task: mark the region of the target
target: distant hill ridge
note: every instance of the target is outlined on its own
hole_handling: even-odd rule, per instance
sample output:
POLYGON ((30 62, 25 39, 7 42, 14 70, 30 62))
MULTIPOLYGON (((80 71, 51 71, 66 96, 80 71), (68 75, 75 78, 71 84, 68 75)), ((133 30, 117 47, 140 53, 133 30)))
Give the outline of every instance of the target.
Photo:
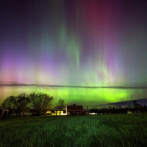
POLYGON ((140 89, 146 89, 147 87, 147 86, 135 86, 131 85, 119 86, 82 86, 78 85, 80 86, 72 85, 55 85, 41 84, 31 84, 17 83, 0 83, 0 86, 30 86, 45 87, 67 87, 82 88, 113 88, 128 89, 134 89, 134 88, 138 89, 142 88, 140 89))

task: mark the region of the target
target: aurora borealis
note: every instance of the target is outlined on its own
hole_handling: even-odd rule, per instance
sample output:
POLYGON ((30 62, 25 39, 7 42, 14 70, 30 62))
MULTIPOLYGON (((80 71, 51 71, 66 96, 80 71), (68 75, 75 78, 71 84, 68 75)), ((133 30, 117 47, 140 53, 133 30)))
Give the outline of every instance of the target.
MULTIPOLYGON (((21 1, 15 0, 17 1, 1 1, 0 6, 0 83, 4 84, 7 83, 39 84, 56 85, 83 86, 87 87, 92 86, 147 86, 147 40, 147 1, 145 0, 87 0, 53 0, 31 1, 27 0, 21 1)), ((96 90, 92 89, 77 89, 72 90, 68 88, 61 89, 60 92, 49 92, 55 97, 66 97, 66 100, 72 102, 76 99, 82 103, 90 101, 96 104, 104 102, 105 103, 116 102, 134 98, 137 99, 145 97, 146 90, 128 90, 122 89, 118 90, 108 89, 96 90)), ((0 91, 3 96, 1 99, 8 95, 8 91, 0 87, 0 91)), ((18 87, 15 93, 12 89, 13 94, 20 92, 18 87)), ((29 92, 33 92, 34 88, 29 88, 29 92)))

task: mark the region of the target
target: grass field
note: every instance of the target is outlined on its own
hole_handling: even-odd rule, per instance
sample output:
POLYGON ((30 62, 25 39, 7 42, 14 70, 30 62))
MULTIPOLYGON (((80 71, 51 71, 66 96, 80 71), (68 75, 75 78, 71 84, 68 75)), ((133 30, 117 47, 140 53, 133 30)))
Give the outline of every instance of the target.
POLYGON ((17 147, 15 146, 22 147, 99 147, 97 146, 111 147, 115 146, 118 147, 122 146, 127 147, 131 146, 132 147, 147 146, 147 113, 142 114, 133 114, 129 115, 125 114, 105 115, 87 116, 52 116, 30 117, 13 117, 5 119, 0 121, 0 147, 17 147))

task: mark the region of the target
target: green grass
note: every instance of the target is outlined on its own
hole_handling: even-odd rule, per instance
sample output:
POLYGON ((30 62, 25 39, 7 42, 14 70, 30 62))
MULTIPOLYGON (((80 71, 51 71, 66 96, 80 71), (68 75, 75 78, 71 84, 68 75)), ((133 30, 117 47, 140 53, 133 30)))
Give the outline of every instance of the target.
POLYGON ((123 146, 126 147, 140 147, 147 146, 147 113, 142 114, 133 114, 129 115, 125 114, 109 115, 83 116, 57 116, 25 117, 13 117, 0 121, 0 147, 17 147, 15 146, 22 147, 99 147, 97 146, 112 147, 114 146, 119 147, 123 146))

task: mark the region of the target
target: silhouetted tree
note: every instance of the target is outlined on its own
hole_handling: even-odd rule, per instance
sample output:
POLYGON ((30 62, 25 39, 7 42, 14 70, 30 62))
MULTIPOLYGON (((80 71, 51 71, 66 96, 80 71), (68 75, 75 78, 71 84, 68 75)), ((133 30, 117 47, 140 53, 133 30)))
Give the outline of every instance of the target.
POLYGON ((136 100, 134 100, 133 103, 134 110, 139 111, 143 111, 143 106, 139 104, 138 104, 136 100))
POLYGON ((115 107, 112 108, 115 109, 115 107))
MULTIPOLYGON (((61 114, 61 110, 63 110, 63 106, 65 106, 65 104, 64 100, 60 99, 59 100, 57 104, 57 107, 60 111, 60 116, 61 114)), ((56 114, 57 116, 57 112, 56 110, 56 114)))
POLYGON ((10 96, 6 98, 3 102, 1 106, 1 107, 6 108, 13 111, 13 115, 14 113, 14 109, 16 108, 14 104, 15 98, 14 96, 10 96))
POLYGON ((133 107, 136 108, 137 106, 137 101, 135 99, 133 102, 133 107))
POLYGON ((143 107, 144 112, 147 112, 147 106, 145 104, 143 107))
POLYGON ((30 102, 30 99, 28 95, 25 94, 27 93, 23 93, 19 94, 19 95, 15 97, 14 101, 14 105, 16 108, 19 114, 20 116, 21 114, 21 112, 25 111, 25 109, 30 102))
POLYGON ((14 108, 14 104, 15 98, 14 96, 10 96, 8 97, 3 101, 2 106, 4 108, 13 109, 14 108))
POLYGON ((31 103, 33 106, 35 110, 37 115, 45 114, 46 111, 50 109, 52 104, 53 98, 54 97, 47 95, 49 94, 41 93, 31 93, 30 95, 30 99, 31 103))
POLYGON ((24 110, 24 112, 29 113, 31 111, 30 107, 26 107, 24 110))
POLYGON ((95 111, 94 107, 93 109, 90 109, 90 113, 94 113, 95 111))
POLYGON ((110 105, 109 108, 110 109, 112 109, 110 105))

